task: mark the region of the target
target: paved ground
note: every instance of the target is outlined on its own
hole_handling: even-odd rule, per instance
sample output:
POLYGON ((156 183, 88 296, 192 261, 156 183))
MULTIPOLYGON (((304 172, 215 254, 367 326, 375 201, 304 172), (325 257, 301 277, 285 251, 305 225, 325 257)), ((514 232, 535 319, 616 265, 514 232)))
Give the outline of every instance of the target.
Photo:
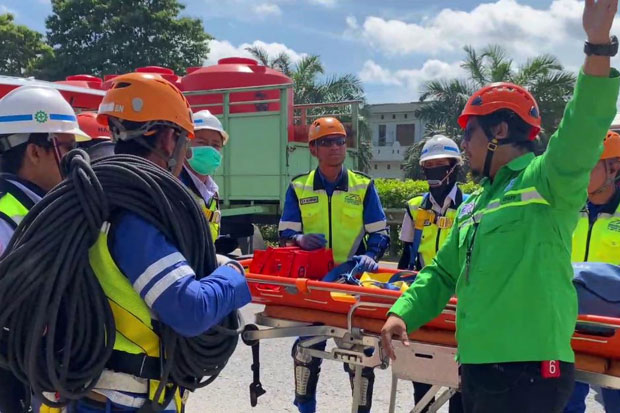
MULTIPOLYGON (((190 413, 226 413, 249 412, 261 413, 282 412, 297 412, 292 404, 293 394, 293 372, 290 351, 294 339, 265 340, 261 346, 261 380, 267 393, 259 399, 259 405, 252 409, 250 405, 248 387, 252 379, 250 367, 251 363, 251 349, 240 343, 229 364, 218 379, 210 386, 191 395, 187 410, 190 413)), ((350 389, 347 376, 340 363, 324 361, 318 391, 318 412, 349 412, 351 399, 350 389)), ((376 375, 375 392, 373 400, 373 412, 387 412, 389 403, 390 379, 389 369, 384 371, 377 370, 376 375)), ((411 387, 409 383, 401 382, 399 386, 397 412, 408 412, 413 406, 411 387)), ((587 413, 604 413, 603 407, 594 399, 595 392, 591 391, 588 401, 587 413)), ((247 322, 253 322, 253 314, 260 311, 261 305, 249 305, 241 311, 247 322)), ((439 412, 448 413, 447 407, 443 407, 439 412)))

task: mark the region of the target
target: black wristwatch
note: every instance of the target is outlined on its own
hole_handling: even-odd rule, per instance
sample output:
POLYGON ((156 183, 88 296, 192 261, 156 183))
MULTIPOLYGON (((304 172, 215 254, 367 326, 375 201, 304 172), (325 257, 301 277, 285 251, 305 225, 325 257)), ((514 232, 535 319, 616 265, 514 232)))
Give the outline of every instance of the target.
POLYGON ((584 45, 584 53, 589 56, 595 55, 598 56, 614 56, 617 54, 619 45, 618 43, 618 39, 614 34, 610 39, 610 43, 606 44, 593 44, 586 41, 584 45))

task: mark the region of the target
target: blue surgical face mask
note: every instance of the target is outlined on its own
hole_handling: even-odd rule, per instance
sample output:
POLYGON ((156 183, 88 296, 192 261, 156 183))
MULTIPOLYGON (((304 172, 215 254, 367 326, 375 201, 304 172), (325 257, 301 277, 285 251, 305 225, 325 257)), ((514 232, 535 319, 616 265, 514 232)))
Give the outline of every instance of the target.
POLYGON ((212 175, 217 170, 221 163, 222 156, 218 150, 210 146, 201 146, 199 147, 194 147, 190 148, 190 152, 191 156, 188 160, 190 167, 196 172, 201 175, 212 175))

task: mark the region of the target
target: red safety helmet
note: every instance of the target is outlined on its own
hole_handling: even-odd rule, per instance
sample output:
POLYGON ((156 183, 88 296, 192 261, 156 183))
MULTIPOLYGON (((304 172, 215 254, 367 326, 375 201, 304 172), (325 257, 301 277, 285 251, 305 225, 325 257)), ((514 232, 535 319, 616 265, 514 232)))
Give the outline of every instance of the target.
POLYGON ((97 112, 82 112, 76 116, 81 130, 87 134, 94 140, 111 140, 111 135, 110 131, 107 126, 100 124, 97 120, 97 112))
POLYGON ((475 92, 469 99, 458 120, 460 127, 465 129, 470 116, 483 116, 488 115, 502 109, 507 109, 513 111, 525 122, 532 127, 529 139, 533 141, 541 130, 541 120, 538 106, 536 101, 529 91, 522 87, 508 82, 497 82, 484 87, 475 92))

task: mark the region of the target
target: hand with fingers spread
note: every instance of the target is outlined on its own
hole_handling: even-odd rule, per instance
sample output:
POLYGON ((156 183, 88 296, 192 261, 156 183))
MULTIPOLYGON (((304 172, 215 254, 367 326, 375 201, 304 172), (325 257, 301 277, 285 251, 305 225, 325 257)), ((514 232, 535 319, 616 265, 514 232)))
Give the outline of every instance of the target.
POLYGON ((393 338, 400 339, 404 346, 409 346, 409 341, 407 333, 407 328, 405 322, 399 317, 394 315, 390 315, 381 330, 381 344, 386 355, 392 360, 396 360, 396 356, 392 342, 393 338))

